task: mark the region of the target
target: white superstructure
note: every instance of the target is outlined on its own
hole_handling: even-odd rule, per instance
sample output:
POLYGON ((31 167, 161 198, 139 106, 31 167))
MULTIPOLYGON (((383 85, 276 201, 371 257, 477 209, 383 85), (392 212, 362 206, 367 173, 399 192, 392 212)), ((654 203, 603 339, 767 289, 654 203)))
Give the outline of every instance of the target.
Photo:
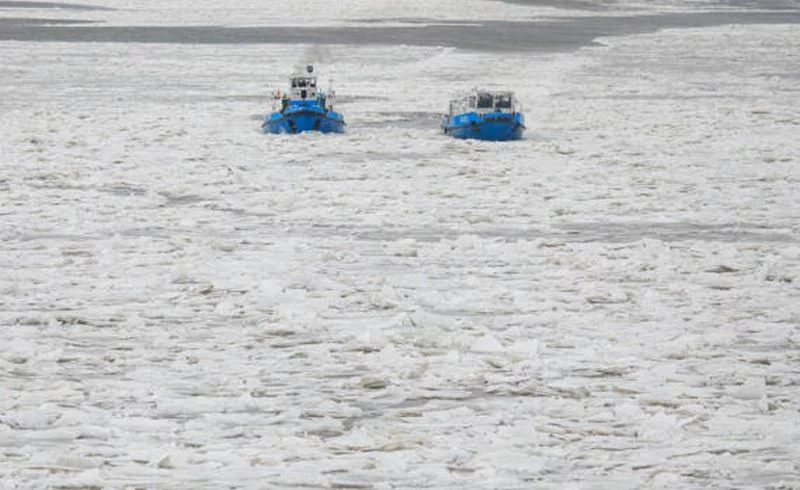
POLYGON ((290 99, 295 100, 312 100, 316 98, 318 93, 317 78, 313 73, 314 69, 313 65, 308 65, 306 69, 306 73, 295 74, 291 76, 290 99))
POLYGON ((513 92, 509 91, 493 91, 475 88, 452 99, 449 108, 449 115, 452 116, 463 113, 474 112, 480 115, 494 112, 511 113, 520 112, 522 109, 513 92))

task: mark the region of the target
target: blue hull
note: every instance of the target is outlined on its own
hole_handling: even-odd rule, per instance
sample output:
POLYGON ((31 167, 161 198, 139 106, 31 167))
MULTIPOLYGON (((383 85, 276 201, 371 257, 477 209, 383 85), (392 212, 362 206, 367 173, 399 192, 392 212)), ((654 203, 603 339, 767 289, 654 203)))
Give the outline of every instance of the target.
POLYGON ((518 140, 522 138, 525 127, 522 113, 509 114, 505 113, 491 113, 481 116, 472 112, 457 115, 448 118, 443 122, 442 127, 445 133, 456 138, 465 139, 474 139, 492 141, 518 140))
POLYGON ((344 133, 345 122, 339 113, 332 111, 326 111, 318 107, 289 107, 281 112, 274 112, 266 117, 262 126, 265 133, 270 133, 274 134, 287 133, 291 134, 309 131, 317 131, 325 133, 344 133))

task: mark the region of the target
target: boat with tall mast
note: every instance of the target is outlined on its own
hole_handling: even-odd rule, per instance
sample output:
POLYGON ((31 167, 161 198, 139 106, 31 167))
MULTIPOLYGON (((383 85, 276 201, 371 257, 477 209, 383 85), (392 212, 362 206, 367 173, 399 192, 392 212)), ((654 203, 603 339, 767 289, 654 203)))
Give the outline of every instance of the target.
POLYGON ((325 133, 343 133, 346 125, 343 116, 334 110, 335 98, 335 93, 332 89, 327 93, 319 88, 313 65, 307 65, 305 73, 295 73, 290 78, 290 88, 288 93, 276 92, 274 102, 274 111, 265 117, 262 126, 265 133, 298 133, 306 131, 317 131, 325 133))

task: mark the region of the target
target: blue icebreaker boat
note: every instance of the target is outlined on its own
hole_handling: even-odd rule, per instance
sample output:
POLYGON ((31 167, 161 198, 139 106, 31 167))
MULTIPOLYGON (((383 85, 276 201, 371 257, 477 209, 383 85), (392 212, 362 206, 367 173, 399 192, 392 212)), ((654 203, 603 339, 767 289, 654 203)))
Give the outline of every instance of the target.
POLYGON ((449 112, 443 121, 442 126, 444 133, 454 137, 496 141, 517 140, 522 138, 522 134, 525 128, 522 110, 513 93, 508 91, 493 91, 474 89, 451 100, 449 108, 449 112))
POLYGON ((275 96, 274 112, 265 117, 262 126, 265 133, 298 133, 306 131, 319 131, 325 133, 340 133, 344 132, 345 123, 342 115, 333 110, 336 94, 332 91, 327 94, 318 88, 313 66, 308 64, 306 73, 291 75, 291 86, 289 94, 277 92, 275 96))

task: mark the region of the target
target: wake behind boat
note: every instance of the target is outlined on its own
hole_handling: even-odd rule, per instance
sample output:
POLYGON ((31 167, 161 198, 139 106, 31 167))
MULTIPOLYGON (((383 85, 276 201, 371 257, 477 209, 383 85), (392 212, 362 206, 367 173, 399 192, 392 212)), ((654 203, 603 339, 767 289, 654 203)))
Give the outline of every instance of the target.
POLYGON ((496 141, 515 140, 521 139, 525 128, 522 110, 513 93, 509 91, 492 91, 477 89, 473 89, 468 92, 454 98, 450 101, 449 112, 442 123, 444 133, 454 137, 496 141))
POLYGON ((290 79, 291 85, 289 93, 281 95, 279 91, 275 95, 274 112, 264 118, 262 126, 265 133, 298 133, 306 131, 319 131, 325 133, 340 133, 344 132, 345 123, 342 115, 334 111, 335 94, 332 90, 327 94, 318 87, 313 65, 308 65, 305 73, 292 75, 290 79))

